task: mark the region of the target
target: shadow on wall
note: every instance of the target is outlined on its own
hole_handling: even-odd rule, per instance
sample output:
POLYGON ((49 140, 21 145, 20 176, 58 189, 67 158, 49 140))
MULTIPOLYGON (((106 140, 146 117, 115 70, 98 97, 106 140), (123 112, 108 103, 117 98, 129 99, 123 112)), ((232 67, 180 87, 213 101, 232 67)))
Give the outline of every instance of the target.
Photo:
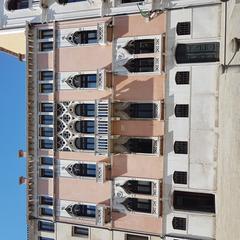
POLYGON ((113 40, 117 40, 115 39, 120 38, 129 32, 129 16, 125 16, 127 15, 123 16, 116 16, 115 19, 115 23, 113 29, 113 40))
POLYGON ((128 171, 128 158, 126 154, 115 154, 113 160, 113 162, 111 174, 111 178, 113 178, 119 176, 125 175, 128 171))

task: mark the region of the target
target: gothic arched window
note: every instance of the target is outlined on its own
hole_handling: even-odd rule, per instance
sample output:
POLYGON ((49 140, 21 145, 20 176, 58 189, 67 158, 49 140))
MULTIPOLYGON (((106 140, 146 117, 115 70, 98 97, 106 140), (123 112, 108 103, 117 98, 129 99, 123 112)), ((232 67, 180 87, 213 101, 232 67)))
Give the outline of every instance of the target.
POLYGON ((131 54, 137 54, 150 53, 154 53, 154 39, 142 39, 138 40, 133 40, 129 41, 125 47, 124 48, 131 54))

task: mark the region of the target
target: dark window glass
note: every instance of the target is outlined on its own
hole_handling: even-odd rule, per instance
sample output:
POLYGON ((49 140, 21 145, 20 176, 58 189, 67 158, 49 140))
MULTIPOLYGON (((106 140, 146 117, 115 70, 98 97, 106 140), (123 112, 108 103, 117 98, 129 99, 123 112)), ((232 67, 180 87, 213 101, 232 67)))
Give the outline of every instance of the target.
POLYGON ((39 221, 38 226, 38 230, 41 231, 54 232, 54 223, 45 221, 39 221))
POLYGON ((53 112, 53 104, 51 103, 41 103, 40 108, 41 112, 53 112))
POLYGON ((52 178, 53 176, 53 170, 51 169, 40 169, 40 176, 43 177, 52 178))
POLYGON ((177 24, 176 33, 177 31, 177 35, 189 35, 191 30, 190 28, 191 26, 190 22, 180 22, 177 24))
POLYGON ((96 165, 94 164, 77 164, 79 163, 72 165, 72 170, 73 174, 77 176, 92 177, 96 177, 96 165))
POLYGON ((137 54, 150 53, 154 53, 154 39, 144 39, 140 40, 135 40, 129 41, 127 45, 124 48, 131 54, 137 54))
POLYGON ((126 208, 130 211, 140 212, 147 213, 151 213, 151 200, 145 199, 131 198, 127 198, 123 203, 126 208))
POLYGON ((84 217, 95 218, 96 214, 96 207, 91 205, 74 204, 73 206, 66 208, 66 211, 70 214, 72 214, 77 217, 84 217))
POLYGON ((76 148, 80 149, 81 150, 94 150, 94 138, 92 137, 83 137, 81 138, 76 138, 75 143, 76 148))
POLYGON ((75 124, 75 128, 76 132, 81 133, 94 133, 94 128, 95 122, 90 120, 86 120, 82 121, 76 121, 75 124))
POLYGON ((153 140, 151 139, 132 138, 131 138, 123 145, 130 151, 128 152, 137 153, 153 153, 153 140))
POLYGON ((53 128, 46 127, 42 127, 41 129, 40 127, 40 136, 48 137, 52 137, 53 135, 53 128))
POLYGON ((175 141, 174 146, 174 152, 177 154, 188 154, 188 142, 184 141, 175 141))
POLYGON ((40 160, 41 160, 41 164, 44 165, 53 165, 53 158, 51 157, 41 157, 40 160))
POLYGON ((126 234, 126 240, 148 240, 148 237, 138 235, 126 234))
POLYGON ((41 115, 40 118, 40 124, 47 125, 52 125, 53 123, 53 116, 51 115, 41 115))
POLYGON ((96 84, 97 76, 96 74, 85 74, 83 75, 78 75, 74 76, 72 82, 73 80, 73 86, 77 88, 96 88, 96 84))
POLYGON ((155 112, 156 105, 152 103, 133 103, 129 105, 129 106, 126 110, 127 114, 128 112, 129 117, 134 118, 154 118, 156 110, 155 112))
POLYGON ((173 198, 173 205, 175 209, 180 210, 192 211, 205 212, 215 213, 215 196, 212 194, 200 193, 194 192, 190 192, 174 191, 173 198))
POLYGON ((135 59, 130 59, 124 66, 126 67, 129 72, 154 72, 154 58, 133 58, 135 59))
POLYGON ((39 30, 39 39, 46 39, 53 38, 53 30, 51 29, 45 29, 43 30, 39 30))
POLYGON ((123 5, 125 3, 132 3, 139 2, 143 2, 145 0, 122 0, 123 5))
POLYGON ((175 107, 175 116, 178 117, 186 117, 184 118, 188 117, 189 113, 189 105, 187 104, 177 104, 175 107))
POLYGON ((53 209, 49 208, 41 208, 40 211, 41 215, 46 216, 53 216, 53 209))
POLYGON ((64 5, 68 3, 72 3, 76 2, 87 1, 85 0, 58 0, 59 5, 60 4, 63 4, 64 5))
POLYGON ((53 204, 53 198, 48 196, 41 196, 40 199, 40 204, 43 205, 47 205, 52 206, 53 204))
POLYGON ((122 187, 126 190, 126 192, 130 193, 141 194, 151 195, 152 193, 152 183, 149 181, 132 180, 128 180, 122 187))
POLYGON ((208 43, 203 43, 183 44, 178 44, 176 50, 176 59, 177 63, 198 63, 211 62, 215 62, 219 61, 219 50, 220 44, 217 42, 212 42, 208 43))
POLYGON ((23 9, 29 8, 29 0, 9 0, 7 4, 7 9, 10 11, 14 10, 23 9))
POLYGON ((39 237, 38 240, 55 240, 53 238, 43 237, 39 237))
POLYGON ((44 52, 47 51, 52 51, 53 49, 53 42, 41 42, 40 45, 40 51, 44 52))
POLYGON ((72 235, 75 236, 81 236, 85 237, 89 236, 89 230, 88 228, 73 226, 72 229, 72 235))
POLYGON ((172 225, 174 229, 181 230, 186 230, 186 218, 176 217, 174 217, 172 221, 172 225))
POLYGON ((39 74, 40 81, 46 81, 53 80, 53 71, 41 71, 39 74))
POLYGON ((41 84, 40 85, 40 93, 52 93, 53 91, 53 84, 49 83, 43 83, 41 84))
POLYGON ((87 31, 79 31, 75 32, 72 36, 72 39, 73 43, 78 44, 86 44, 97 43, 97 30, 91 30, 87 31))
POLYGON ((177 171, 175 171, 173 175, 173 180, 175 184, 187 184, 187 172, 177 171))
POLYGON ((190 75, 188 71, 180 71, 182 72, 177 72, 175 78, 176 84, 189 84, 189 81, 190 75))
POLYGON ((40 142, 40 148, 45 149, 53 149, 53 141, 49 139, 41 139, 40 142))
POLYGON ((75 114, 78 116, 92 117, 95 116, 95 104, 77 104, 75 107, 75 114))

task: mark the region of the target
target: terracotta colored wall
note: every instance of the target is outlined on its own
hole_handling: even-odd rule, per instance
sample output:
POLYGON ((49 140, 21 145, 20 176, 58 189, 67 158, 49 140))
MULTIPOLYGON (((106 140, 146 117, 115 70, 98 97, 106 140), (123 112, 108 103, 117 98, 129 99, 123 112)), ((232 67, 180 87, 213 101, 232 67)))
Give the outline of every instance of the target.
POLYGON ((51 52, 47 53, 39 53, 37 54, 38 70, 54 69, 53 68, 53 53, 51 52))
POLYGON ((157 218, 153 216, 149 216, 142 214, 126 214, 114 212, 112 213, 113 221, 113 227, 116 228, 123 229, 127 229, 136 231, 153 233, 160 234, 162 229, 162 218, 157 218))
POLYGON ((116 121, 112 121, 112 133, 113 135, 132 136, 144 136, 142 137, 160 136, 164 135, 164 121, 159 121, 137 120, 120 120, 116 121))
POLYGON ((54 99, 54 98, 53 94, 48 94, 46 95, 40 95, 38 98, 39 102, 49 101, 53 101, 54 99))
POLYGON ((95 45, 93 46, 70 47, 69 47, 57 49, 57 60, 56 65, 57 71, 71 71, 75 72, 82 71, 95 70, 101 68, 105 68, 111 70, 112 58, 112 49, 111 45, 102 46, 100 45, 95 45))
POLYGON ((114 99, 124 101, 131 100, 129 101, 140 100, 160 100, 164 98, 164 86, 165 76, 163 75, 151 75, 145 76, 147 75, 136 74, 138 75, 130 76, 120 76, 114 75, 113 82, 114 99))
POLYGON ((39 178, 38 181, 38 195, 48 195, 52 196, 53 194, 53 179, 41 178, 39 178))
POLYGON ((103 183, 96 183, 95 179, 91 180, 82 179, 80 180, 76 178, 60 178, 56 180, 56 195, 58 199, 74 201, 80 202, 95 203, 102 203, 109 204, 109 203, 111 196, 111 183, 110 181, 103 183))
POLYGON ((166 26, 166 20, 165 22, 166 15, 162 14, 152 20, 146 23, 146 19, 139 14, 137 15, 123 16, 119 16, 115 17, 114 28, 113 27, 114 33, 114 38, 134 36, 147 35, 158 35, 165 32, 166 26))
POLYGON ((156 179, 162 179, 163 175, 163 157, 146 155, 138 154, 118 154, 113 156, 112 160, 113 164, 112 169, 112 177, 124 176, 135 177, 149 178, 156 179))

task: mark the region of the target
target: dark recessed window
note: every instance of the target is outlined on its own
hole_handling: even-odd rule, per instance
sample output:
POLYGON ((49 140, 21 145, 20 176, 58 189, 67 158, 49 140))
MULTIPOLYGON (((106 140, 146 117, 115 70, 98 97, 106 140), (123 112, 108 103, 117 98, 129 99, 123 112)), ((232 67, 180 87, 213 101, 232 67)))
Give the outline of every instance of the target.
POLYGON ((79 138, 76 138, 75 143, 76 148, 80 149, 81 150, 94 150, 94 142, 95 142, 93 137, 83 137, 79 138))
POLYGON ((75 107, 75 114, 78 116, 92 117, 95 116, 95 104, 77 104, 75 107))
POLYGON ((87 237, 89 236, 89 230, 88 228, 73 226, 72 229, 72 236, 87 237))
POLYGON ((177 171, 175 171, 173 175, 173 180, 175 184, 187 184, 187 172, 177 171))
POLYGON ((41 157, 40 159, 41 165, 53 165, 53 158, 51 157, 41 157))
POLYGON ((90 30, 88 31, 78 31, 74 33, 71 37, 71 41, 75 44, 88 44, 97 43, 97 30, 90 30))
POLYGON ((51 103, 41 103, 40 107, 40 111, 43 112, 53 112, 53 104, 51 103))
POLYGON ((126 110, 127 114, 132 118, 155 118, 156 116, 156 104, 152 103, 131 103, 127 109, 126 110))
POLYGON ((53 84, 51 83, 43 83, 39 85, 41 86, 40 87, 39 92, 42 93, 52 93, 53 91, 53 84))
POLYGON ((128 71, 132 73, 133 72, 154 72, 154 58, 133 58, 135 59, 130 59, 124 66, 128 71))
POLYGON ((41 196, 40 199, 40 204, 43 205, 47 205, 52 206, 53 204, 53 198, 48 196, 41 196))
POLYGON ((81 133, 90 133, 88 134, 94 133, 94 130, 95 122, 90 120, 85 120, 83 121, 76 121, 74 127, 75 125, 75 128, 76 132, 81 133))
POLYGON ((186 230, 186 218, 176 217, 174 217, 172 221, 172 223, 173 229, 182 230, 186 230))
POLYGON ((41 139, 40 142, 40 148, 45 149, 53 149, 53 140, 49 139, 41 139))
POLYGON ((177 72, 175 78, 176 84, 182 85, 189 84, 190 75, 189 71, 180 71, 182 72, 177 72))
POLYGON ((38 237, 38 240, 55 240, 53 238, 43 237, 38 237))
POLYGON ((54 223, 52 222, 43 221, 39 221, 38 225, 38 229, 39 231, 54 232, 54 223))
POLYGON ((40 136, 48 137, 52 137, 53 135, 53 128, 47 127, 41 127, 40 130, 40 136))
POLYGON ((39 44, 39 50, 43 52, 52 51, 53 49, 53 42, 42 42, 40 43, 39 44))
POLYGON ((218 62, 219 60, 219 52, 220 44, 217 42, 204 42, 206 43, 202 43, 182 44, 178 44, 176 50, 176 62, 180 64, 183 63, 197 63, 214 62, 218 62))
POLYGON ((49 208, 40 208, 40 214, 43 216, 53 216, 53 209, 49 208))
POLYGON ((75 176, 94 177, 96 177, 96 164, 77 164, 79 163, 72 165, 72 171, 75 176))
POLYGON ((53 178, 53 170, 51 169, 40 169, 40 177, 53 178))
POLYGON ((126 240, 148 240, 149 238, 145 236, 137 235, 130 234, 126 234, 126 240))
POLYGON ((181 118, 179 117, 186 118, 189 116, 189 105, 187 104, 177 104, 175 107, 175 116, 181 118))
POLYGON ((151 195, 152 193, 152 182, 148 181, 133 180, 129 180, 122 186, 126 191, 126 192, 130 193, 141 194, 151 195))
POLYGON ((180 22, 177 24, 177 28, 176 29, 177 35, 190 35, 191 31, 191 26, 190 22, 180 22))
POLYGON ((79 204, 75 204, 73 205, 72 205, 66 208, 66 210, 70 215, 74 215, 76 217, 84 217, 95 218, 96 216, 96 206, 88 205, 79 204))
POLYGON ((72 3, 76 2, 87 1, 85 0, 58 0, 59 5, 60 4, 63 4, 64 5, 68 3, 72 3))
POLYGON ((72 80, 73 83, 72 83, 75 88, 95 88, 98 86, 96 85, 97 79, 97 75, 95 74, 86 74, 82 75, 75 75, 72 80))
POLYGON ((39 30, 39 39, 46 39, 53 38, 53 30, 51 29, 45 29, 43 30, 39 30))
POLYGON ((140 212, 147 213, 151 213, 151 200, 145 199, 131 198, 127 198, 123 203, 126 208, 130 211, 140 212))
POLYGON ((174 152, 177 154, 188 154, 188 142, 186 141, 175 141, 174 144, 174 152))
POLYGON ((145 0, 122 0, 122 4, 129 3, 143 2, 145 0))
POLYGON ((29 8, 29 0, 9 0, 7 4, 7 9, 10 11, 16 10, 29 8))
POLYGON ((144 39, 140 40, 133 40, 129 41, 127 45, 124 48, 131 54, 137 54, 150 53, 154 53, 154 39, 144 39))
POLYGON ((53 116, 51 115, 40 115, 40 124, 47 125, 52 125, 53 123, 53 116))
POLYGON ((205 212, 211 213, 215 213, 215 198, 214 194, 201 193, 195 192, 174 191, 173 198, 173 207, 178 210, 190 211, 205 212))
POLYGON ((128 150, 131 153, 155 153, 153 152, 153 148, 154 140, 152 139, 147 139, 135 138, 131 138, 124 144, 123 144, 128 150))
POLYGON ((39 73, 39 80, 42 81, 49 81, 53 80, 53 71, 42 71, 40 72, 39 73))

